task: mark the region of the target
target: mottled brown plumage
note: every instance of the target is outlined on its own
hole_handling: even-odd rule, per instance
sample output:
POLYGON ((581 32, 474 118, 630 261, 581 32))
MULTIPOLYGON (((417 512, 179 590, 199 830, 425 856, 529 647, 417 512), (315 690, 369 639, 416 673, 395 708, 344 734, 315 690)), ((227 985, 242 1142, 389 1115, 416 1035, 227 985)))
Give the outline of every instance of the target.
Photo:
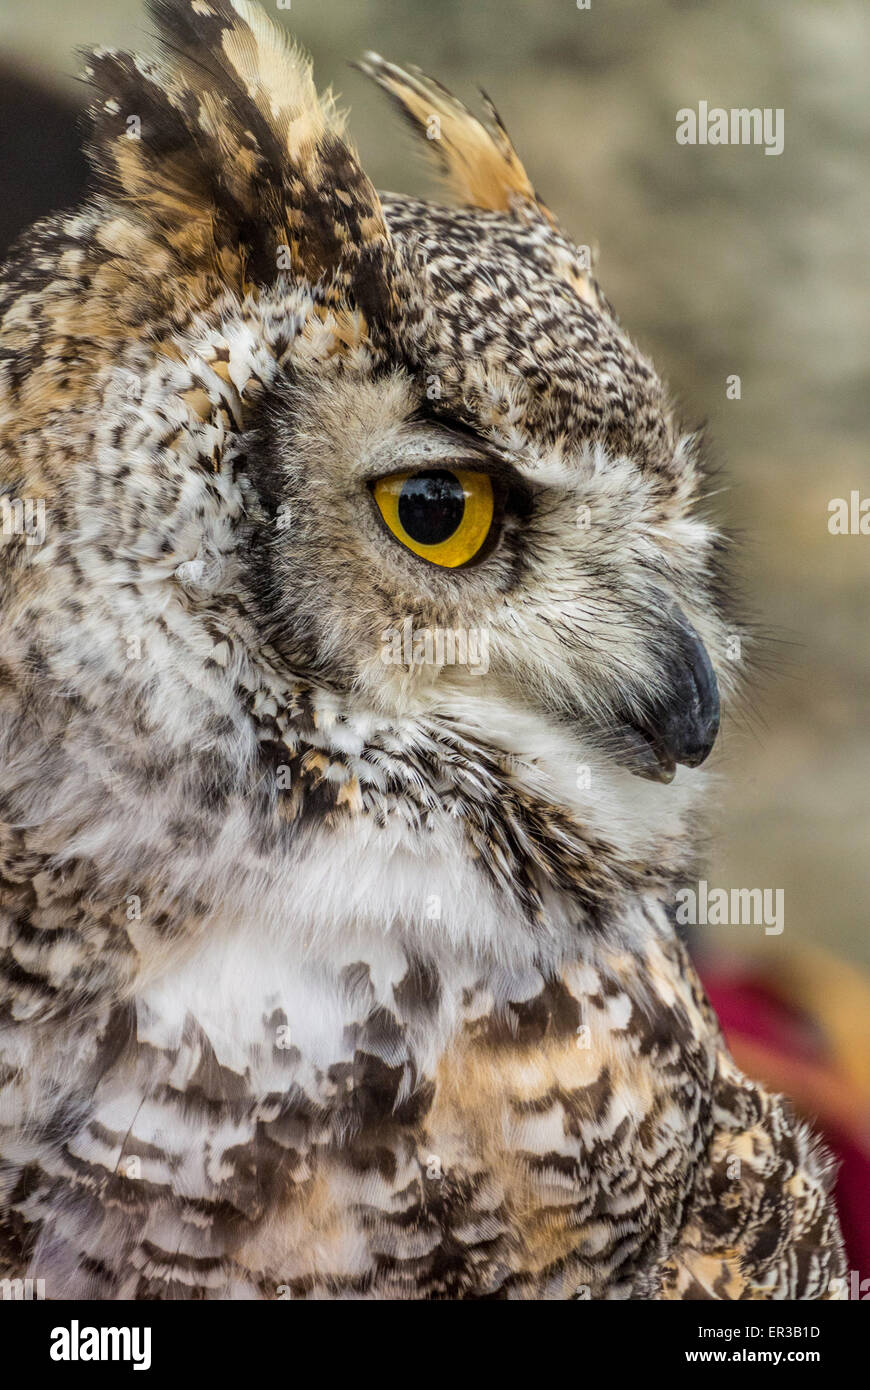
POLYGON ((369 56, 364 65, 418 125, 441 124, 433 147, 461 208, 376 194, 346 139, 332 100, 317 97, 307 62, 249 0, 159 0, 163 55, 152 62, 104 51, 91 56, 94 192, 85 206, 34 227, 6 265, 0 290, 0 480, 11 524, 0 538, 0 1244, 7 1274, 44 1279, 49 1298, 830 1298, 844 1266, 827 1157, 786 1105, 737 1072, 672 923, 675 892, 693 870, 705 760, 730 686, 715 533, 701 514, 702 476, 655 373, 621 328, 585 260, 540 201, 492 107, 480 122, 438 85, 369 56), (445 569, 399 543, 375 504, 377 480, 394 476, 484 476, 495 503, 486 545, 465 565, 445 569), (487 662, 390 656, 406 621, 412 634, 485 632, 487 662))

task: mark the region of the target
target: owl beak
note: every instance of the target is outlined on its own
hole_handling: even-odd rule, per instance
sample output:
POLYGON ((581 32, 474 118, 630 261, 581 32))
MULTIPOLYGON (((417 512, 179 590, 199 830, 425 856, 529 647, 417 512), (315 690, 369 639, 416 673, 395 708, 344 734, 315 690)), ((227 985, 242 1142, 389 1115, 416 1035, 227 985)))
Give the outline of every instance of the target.
POLYGON ((706 648, 684 612, 673 601, 668 601, 663 615, 668 626, 664 646, 668 653, 656 692, 645 701, 642 714, 626 720, 625 756, 621 760, 636 775, 666 783, 672 781, 679 763, 692 768, 700 765, 710 753, 719 730, 720 706, 717 680, 706 648))

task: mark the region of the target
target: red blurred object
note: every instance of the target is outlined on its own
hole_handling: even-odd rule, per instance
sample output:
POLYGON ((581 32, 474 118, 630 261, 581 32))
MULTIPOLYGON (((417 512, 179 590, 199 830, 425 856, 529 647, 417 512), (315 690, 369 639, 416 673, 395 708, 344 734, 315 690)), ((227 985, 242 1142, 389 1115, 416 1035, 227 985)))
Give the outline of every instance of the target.
POLYGON ((812 1121, 839 1162, 836 1196, 848 1256, 850 1298, 870 1298, 870 1117, 864 1096, 839 1064, 836 1048, 829 1038, 823 1018, 790 993, 787 981, 779 985, 758 962, 740 966, 714 959, 700 962, 700 974, 736 1061, 749 1074, 790 1097, 798 1111, 812 1121), (863 1280, 869 1281, 863 1293, 859 1288, 863 1280))

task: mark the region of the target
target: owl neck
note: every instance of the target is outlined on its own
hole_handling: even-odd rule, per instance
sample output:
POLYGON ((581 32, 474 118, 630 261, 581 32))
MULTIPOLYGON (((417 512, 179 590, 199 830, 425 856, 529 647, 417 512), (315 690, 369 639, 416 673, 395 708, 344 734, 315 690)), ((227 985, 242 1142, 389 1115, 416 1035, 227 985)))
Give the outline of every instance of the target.
POLYGON ((165 1056, 187 1055, 209 1100, 226 1096, 229 1077, 251 1100, 294 1091, 331 1118, 330 1125, 359 1129, 388 1118, 399 1124, 416 1124, 426 1113, 444 1057, 469 1045, 498 1050, 578 1035, 586 1022, 581 998, 632 997, 638 990, 638 959, 654 953, 676 980, 678 948, 659 903, 636 902, 607 933, 553 932, 522 951, 506 948, 507 934, 520 926, 503 917, 506 936, 499 948, 470 949, 446 938, 437 923, 426 919, 346 926, 341 946, 311 935, 304 946, 289 931, 270 931, 262 916, 242 921, 233 909, 214 925, 184 963, 137 991, 134 1004, 139 1020, 139 1040, 165 1056))

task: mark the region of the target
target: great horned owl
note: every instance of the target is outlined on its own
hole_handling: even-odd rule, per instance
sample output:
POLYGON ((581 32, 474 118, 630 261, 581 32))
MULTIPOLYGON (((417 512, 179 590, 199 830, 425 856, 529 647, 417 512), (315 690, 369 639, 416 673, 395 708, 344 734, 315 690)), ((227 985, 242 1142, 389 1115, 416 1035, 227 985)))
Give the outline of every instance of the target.
POLYGON ((93 196, 80 208, 35 226, 6 265, 0 299, 0 438, 3 502, 0 641, 0 1122, 2 1254, 6 1273, 43 1279, 51 1298, 828 1298, 844 1266, 827 1157, 787 1105, 736 1070, 672 922, 675 893, 693 867, 696 813, 728 673, 716 534, 699 514, 702 475, 653 369, 625 335, 582 254, 536 194, 493 107, 477 118, 433 80, 370 55, 363 65, 424 137, 454 193, 454 207, 376 193, 347 141, 333 99, 316 96, 308 62, 250 0, 156 0, 164 56, 155 62, 104 50, 91 55, 93 196))

